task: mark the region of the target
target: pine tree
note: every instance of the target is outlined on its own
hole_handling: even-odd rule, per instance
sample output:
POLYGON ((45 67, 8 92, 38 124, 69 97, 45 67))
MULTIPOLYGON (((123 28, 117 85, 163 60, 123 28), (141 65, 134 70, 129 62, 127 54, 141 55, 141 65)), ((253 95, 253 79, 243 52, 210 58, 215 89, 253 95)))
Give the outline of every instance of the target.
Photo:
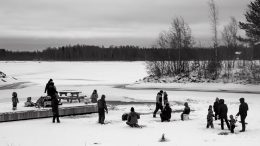
POLYGON ((254 44, 260 42, 260 0, 255 0, 254 2, 250 2, 250 4, 248 6, 249 9, 247 11, 245 15, 246 21, 248 22, 239 22, 240 28, 245 30, 246 32, 246 36, 250 39, 248 40, 254 44))

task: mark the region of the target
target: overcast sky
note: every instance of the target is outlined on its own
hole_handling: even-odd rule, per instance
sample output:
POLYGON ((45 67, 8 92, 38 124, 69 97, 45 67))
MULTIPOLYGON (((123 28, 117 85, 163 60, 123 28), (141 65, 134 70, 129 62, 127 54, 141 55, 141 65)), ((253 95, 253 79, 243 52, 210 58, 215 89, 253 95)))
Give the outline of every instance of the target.
MULTIPOLYGON (((49 46, 55 46, 73 44, 103 45, 107 46, 112 45, 136 45, 149 47, 156 43, 156 39, 161 31, 168 29, 171 21, 174 17, 182 17, 190 25, 195 41, 201 41, 202 45, 208 45, 211 38, 211 32, 209 20, 208 5, 208 0, 0 0, 0 48, 5 48, 11 50, 41 50, 49 46)), ((232 15, 239 21, 244 21, 244 15, 250 0, 215 0, 219 10, 219 31, 221 31, 223 25, 227 24, 232 15)))

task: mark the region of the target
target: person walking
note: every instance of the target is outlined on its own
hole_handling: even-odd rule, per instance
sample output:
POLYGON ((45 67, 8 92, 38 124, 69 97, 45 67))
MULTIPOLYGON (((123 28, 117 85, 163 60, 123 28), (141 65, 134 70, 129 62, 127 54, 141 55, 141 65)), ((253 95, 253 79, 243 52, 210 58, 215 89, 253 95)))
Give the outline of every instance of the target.
POLYGON ((102 124, 106 124, 104 123, 105 117, 105 111, 108 115, 108 111, 105 99, 105 95, 103 95, 102 94, 101 99, 98 100, 98 112, 99 118, 98 119, 98 123, 102 124))
POLYGON ((229 130, 230 128, 230 126, 227 118, 228 108, 226 104, 224 103, 224 99, 220 99, 219 102, 220 103, 219 108, 219 115, 221 122, 221 129, 224 130, 224 121, 225 121, 228 128, 229 130))
POLYGON ((156 114, 160 108, 161 112, 163 109, 162 100, 162 96, 163 92, 161 89, 160 92, 157 93, 156 100, 156 107, 154 112, 153 115, 154 119, 156 116, 156 114))
POLYGON ((166 121, 169 122, 171 118, 172 109, 170 107, 169 103, 166 103, 165 107, 163 109, 161 115, 160 113, 161 121, 162 122, 166 121))
POLYGON ((12 109, 15 110, 17 109, 17 105, 19 102, 18 97, 16 92, 13 92, 12 95, 12 107, 13 105, 12 109))
POLYGON ((131 127, 140 127, 138 124, 138 119, 140 119, 140 115, 137 113, 135 111, 133 107, 131 107, 131 110, 129 111, 131 111, 128 115, 127 122, 125 123, 131 127))
POLYGON ((96 89, 95 89, 92 94, 90 98, 92 103, 97 103, 98 96, 97 91, 96 89))
POLYGON ((58 92, 57 91, 55 85, 54 87, 54 82, 51 81, 49 84, 48 91, 50 97, 51 95, 51 101, 53 116, 53 121, 52 121, 54 124, 56 119, 58 124, 59 122, 60 124, 59 113, 59 108, 58 110, 59 101, 57 95, 58 92))
POLYGON ((215 100, 213 107, 213 108, 215 115, 215 120, 220 119, 218 118, 219 116, 219 100, 218 96, 215 100))
POLYGON ((240 98, 240 102, 239 111, 236 116, 240 116, 241 120, 242 128, 243 129, 239 131, 241 132, 245 132, 246 127, 245 124, 245 120, 247 116, 248 106, 249 105, 245 102, 244 98, 240 98))

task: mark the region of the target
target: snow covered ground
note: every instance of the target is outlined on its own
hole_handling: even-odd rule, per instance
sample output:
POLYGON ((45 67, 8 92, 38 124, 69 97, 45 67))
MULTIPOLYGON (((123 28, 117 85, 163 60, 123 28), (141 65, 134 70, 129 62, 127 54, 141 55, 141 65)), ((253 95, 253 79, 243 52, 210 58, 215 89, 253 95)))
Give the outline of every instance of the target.
POLYGON ((97 125, 97 114, 93 114, 67 117, 62 117, 60 124, 53 124, 49 118, 23 121, 0 123, 0 146, 73 146, 100 145, 127 145, 131 146, 152 145, 175 145, 179 146, 186 145, 250 145, 257 146, 260 142, 260 117, 258 113, 260 109, 260 100, 258 92, 258 86, 254 85, 216 84, 166 84, 162 83, 158 84, 135 84, 127 85, 125 89, 123 84, 130 84, 146 76, 145 67, 143 62, 40 62, 0 62, 0 70, 9 76, 18 79, 8 82, 0 82, 0 111, 11 109, 10 97, 12 92, 16 91, 21 102, 18 108, 22 108, 23 102, 29 95, 35 100, 43 94, 44 87, 49 78, 53 78, 58 90, 69 89, 75 89, 80 90, 89 97, 93 89, 97 89, 99 94, 105 94, 109 104, 109 112, 106 116, 107 125, 97 125), (246 133, 237 132, 242 128, 239 122, 235 130, 236 134, 222 135, 218 135, 221 131, 219 121, 214 121, 215 129, 206 129, 206 118, 208 106, 213 103, 216 97, 223 98, 227 104, 229 109, 228 114, 236 114, 238 110, 240 97, 244 97, 249 106, 249 112, 246 120, 248 123, 246 133), (155 96, 159 89, 165 89, 168 93, 171 106, 173 110, 171 122, 167 123, 161 123, 158 114, 157 118, 152 118, 152 113, 155 107, 153 103, 155 99, 155 96), (129 128, 121 119, 122 114, 129 111, 132 106, 142 115, 139 124, 146 126, 141 129, 129 128), (189 121, 180 121, 180 111, 184 102, 188 102, 192 110, 189 121), (167 142, 158 142, 164 132, 167 142), (223 90, 231 92, 219 92, 223 90), (244 92, 249 90, 251 93, 244 92), (115 84, 118 88, 114 88, 115 84))

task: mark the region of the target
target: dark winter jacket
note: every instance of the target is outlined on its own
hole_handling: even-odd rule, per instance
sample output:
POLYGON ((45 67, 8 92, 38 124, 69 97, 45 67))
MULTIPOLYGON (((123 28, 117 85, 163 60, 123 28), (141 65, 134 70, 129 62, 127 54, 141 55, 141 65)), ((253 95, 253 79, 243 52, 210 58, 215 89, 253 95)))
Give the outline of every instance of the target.
POLYGON ((212 109, 209 109, 208 111, 207 120, 208 124, 209 123, 213 122, 213 119, 214 115, 212 109))
POLYGON ((234 118, 229 120, 230 124, 230 126, 235 126, 236 120, 234 118))
POLYGON ((166 95, 168 94, 164 95, 163 99, 164 103, 164 104, 168 103, 168 95, 166 95))
POLYGON ((228 108, 226 104, 223 103, 225 102, 221 102, 219 106, 219 117, 222 118, 227 118, 228 108))
POLYGON ((49 87, 51 82, 50 81, 46 84, 44 93, 48 92, 47 93, 47 95, 50 96, 49 91, 49 87))
POLYGON ((101 111, 106 110, 107 112, 107 107, 105 99, 102 99, 102 98, 98 100, 98 110, 103 110, 101 111))
POLYGON ((189 114, 190 112, 190 107, 186 106, 184 109, 183 114, 189 114))
POLYGON ((16 104, 20 102, 19 101, 17 97, 18 96, 13 96, 12 99, 12 103, 16 104))
POLYGON ((244 102, 240 104, 239 109, 239 113, 238 111, 237 116, 241 115, 239 116, 243 117, 246 117, 247 115, 248 108, 248 104, 244 102))
POLYGON ((219 102, 215 101, 213 107, 214 112, 217 113, 219 112, 219 102))
POLYGON ((156 103, 158 103, 162 104, 162 94, 159 92, 156 97, 156 103))
POLYGON ((162 115, 165 119, 169 120, 167 119, 171 119, 171 117, 172 109, 168 106, 165 106, 163 110, 162 111, 162 115))
POLYGON ((56 97, 57 92, 58 93, 55 86, 51 85, 50 85, 48 89, 48 93, 50 94, 47 94, 53 98, 56 97))
POLYGON ((138 113, 134 112, 130 112, 128 116, 128 119, 127 120, 129 124, 137 124, 138 123, 138 119, 140 119, 140 115, 138 113))
POLYGON ((52 103, 52 112, 54 113, 58 113, 58 108, 59 102, 57 98, 55 97, 56 98, 52 98, 51 105, 52 103))

